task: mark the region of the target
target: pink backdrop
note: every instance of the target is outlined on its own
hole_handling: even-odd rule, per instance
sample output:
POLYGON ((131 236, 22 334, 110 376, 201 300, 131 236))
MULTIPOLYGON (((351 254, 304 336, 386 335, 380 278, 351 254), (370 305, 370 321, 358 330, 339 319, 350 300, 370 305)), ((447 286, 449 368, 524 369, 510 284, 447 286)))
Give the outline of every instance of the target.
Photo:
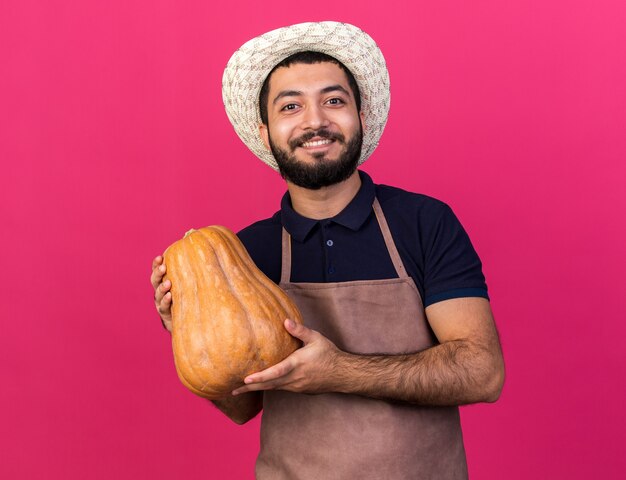
POLYGON ((149 276, 151 259, 190 228, 219 223, 237 229, 276 211, 284 186, 279 176, 253 157, 236 137, 223 111, 220 88, 222 70, 233 51, 250 37, 293 22, 333 19, 357 24, 376 38, 387 58, 392 84, 392 108, 381 146, 363 168, 377 181, 432 195, 448 202, 463 222, 483 260, 507 363, 508 380, 499 403, 461 409, 471 476, 478 479, 619 479, 625 470, 624 371, 626 232, 624 220, 626 167, 626 9, 622 0, 403 1, 381 2, 347 0, 330 5, 281 1, 219 3, 165 0, 53 1, 14 0, 0 3, 0 155, 2 178, 0 193, 3 320, 1 333, 0 478, 22 479, 251 478, 258 445, 258 420, 239 428, 179 383, 174 369, 168 335, 161 328, 153 306, 149 276))

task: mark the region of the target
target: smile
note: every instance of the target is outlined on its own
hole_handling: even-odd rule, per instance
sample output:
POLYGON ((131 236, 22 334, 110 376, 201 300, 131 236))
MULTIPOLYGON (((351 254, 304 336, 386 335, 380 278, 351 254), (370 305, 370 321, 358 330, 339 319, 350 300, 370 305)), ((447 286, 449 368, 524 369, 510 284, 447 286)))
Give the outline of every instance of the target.
POLYGON ((332 140, 328 139, 323 139, 321 140, 311 141, 302 143, 301 147, 308 148, 313 147, 317 147, 325 145, 332 143, 332 140))

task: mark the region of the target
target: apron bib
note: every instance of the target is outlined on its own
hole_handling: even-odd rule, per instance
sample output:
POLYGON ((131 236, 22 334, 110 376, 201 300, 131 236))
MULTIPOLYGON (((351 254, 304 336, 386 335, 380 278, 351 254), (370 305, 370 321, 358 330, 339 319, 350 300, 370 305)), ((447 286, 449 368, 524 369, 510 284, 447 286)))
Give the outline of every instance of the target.
MULTIPOLYGON (((261 449, 256 465, 256 475, 258 480, 405 479, 467 479, 467 470, 458 407, 423 407, 338 393, 311 395, 276 390, 265 391, 261 432, 261 449)), ((318 331, 335 343, 341 350, 359 354, 399 354, 416 352, 435 345, 437 341, 427 322, 421 298, 413 280, 407 273, 397 250, 378 200, 374 198, 373 207, 389 253, 399 278, 328 283, 290 283, 291 263, 290 237, 283 228, 281 287, 300 308, 305 326, 318 331)))

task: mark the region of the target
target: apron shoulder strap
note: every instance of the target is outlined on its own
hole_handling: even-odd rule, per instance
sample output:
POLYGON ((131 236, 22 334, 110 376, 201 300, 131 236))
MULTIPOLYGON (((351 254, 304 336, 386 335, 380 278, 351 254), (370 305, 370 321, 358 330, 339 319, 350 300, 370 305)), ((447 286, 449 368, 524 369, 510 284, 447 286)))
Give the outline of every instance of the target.
POLYGON ((282 250, 281 276, 280 283, 282 284, 290 282, 291 268, 291 238, 289 234, 283 226, 282 228, 282 250))
POLYGON ((386 245, 392 261, 397 273, 400 278, 407 278, 408 276, 405 268, 393 239, 385 217, 379 202, 375 196, 373 204, 373 208, 383 236, 386 245))

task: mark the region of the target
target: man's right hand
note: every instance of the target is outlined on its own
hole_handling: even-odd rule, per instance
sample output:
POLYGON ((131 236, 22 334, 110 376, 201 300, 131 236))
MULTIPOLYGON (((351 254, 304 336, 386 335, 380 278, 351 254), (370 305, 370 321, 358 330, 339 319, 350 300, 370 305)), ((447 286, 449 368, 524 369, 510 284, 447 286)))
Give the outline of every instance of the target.
POLYGON ((171 282, 168 280, 162 281, 164 276, 166 273, 166 267, 161 256, 157 256, 152 263, 151 283, 155 290, 154 300, 156 309, 160 316, 163 325, 168 331, 172 332, 172 323, 171 308, 172 298, 170 290, 171 288, 171 282))

